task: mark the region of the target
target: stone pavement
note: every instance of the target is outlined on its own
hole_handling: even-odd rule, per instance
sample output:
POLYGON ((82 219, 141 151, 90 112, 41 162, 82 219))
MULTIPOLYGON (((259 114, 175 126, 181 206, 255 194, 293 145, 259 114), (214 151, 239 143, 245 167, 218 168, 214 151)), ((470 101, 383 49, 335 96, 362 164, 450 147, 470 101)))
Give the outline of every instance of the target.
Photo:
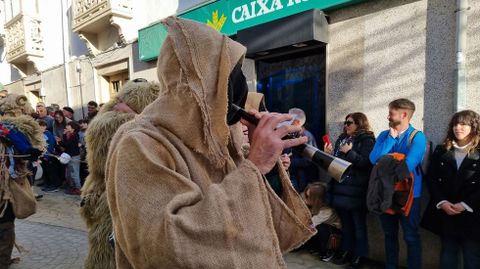
POLYGON ((337 269, 344 268, 344 266, 339 266, 328 263, 323 262, 316 257, 311 255, 307 252, 299 251, 300 252, 295 252, 285 255, 285 260, 289 269, 312 269, 316 268, 327 269, 337 269))
MULTIPOLYGON (((83 261, 87 251, 87 247, 86 232, 78 230, 57 226, 27 221, 18 221, 16 227, 17 241, 26 251, 20 255, 20 262, 11 266, 11 269, 62 269, 66 268, 73 269, 79 269, 83 268, 83 261)), ((18 257, 17 251, 13 257, 18 257)))
MULTIPOLYGON (((16 220, 16 227, 17 241, 26 251, 19 254, 17 250, 14 251, 14 257, 20 257, 19 264, 13 264, 9 269, 79 269, 83 268, 83 262, 88 250, 88 246, 86 228, 84 223, 79 216, 79 210, 80 198, 77 196, 70 196, 60 192, 58 193, 47 193, 43 199, 38 204, 37 214, 25 220, 16 220)), ((297 269, 330 268, 334 269, 343 267, 322 262, 318 258, 307 253, 301 251, 288 254, 285 257, 289 269, 297 269)))
POLYGON ((79 269, 83 268, 83 261, 87 253, 87 236, 85 224, 80 218, 79 213, 80 198, 77 196, 71 196, 58 192, 59 193, 45 194, 45 196, 38 204, 37 213, 25 220, 16 220, 16 229, 17 243, 26 250, 20 254, 15 248, 13 257, 20 257, 20 263, 11 265, 10 269, 79 269))

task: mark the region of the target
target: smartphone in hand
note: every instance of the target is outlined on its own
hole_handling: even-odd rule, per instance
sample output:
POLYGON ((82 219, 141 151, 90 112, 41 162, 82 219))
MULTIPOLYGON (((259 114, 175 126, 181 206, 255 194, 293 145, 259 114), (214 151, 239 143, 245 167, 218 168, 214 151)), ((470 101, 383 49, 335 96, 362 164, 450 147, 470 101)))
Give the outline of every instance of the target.
POLYGON ((325 145, 331 144, 331 141, 328 135, 329 134, 326 134, 322 137, 324 144, 325 145))

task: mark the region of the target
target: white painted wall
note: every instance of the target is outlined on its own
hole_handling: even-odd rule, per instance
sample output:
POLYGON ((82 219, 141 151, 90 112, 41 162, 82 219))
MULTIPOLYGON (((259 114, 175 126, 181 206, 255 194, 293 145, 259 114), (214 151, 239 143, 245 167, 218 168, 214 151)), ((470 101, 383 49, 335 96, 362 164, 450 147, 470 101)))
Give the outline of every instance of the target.
POLYGON ((134 1, 133 8, 133 17, 131 26, 136 30, 135 38, 138 38, 138 30, 147 26, 155 22, 172 15, 176 14, 177 9, 179 5, 179 0, 159 1, 144 0, 134 1))
POLYGON ((101 33, 99 33, 97 37, 98 45, 99 48, 104 48, 104 50, 107 50, 112 47, 114 43, 120 41, 117 30, 114 26, 110 26, 101 33))
MULTIPOLYGON (((71 27, 71 10, 72 0, 63 0, 63 14, 61 2, 56 0, 35 0, 42 2, 38 5, 39 11, 38 15, 42 21, 44 52, 44 57, 42 65, 42 69, 44 70, 63 63, 63 56, 61 52, 63 51, 62 40, 62 31, 64 31, 66 58, 68 63, 72 57, 77 57, 85 54, 87 50, 84 42, 80 40, 77 34, 72 32, 71 27), (62 29, 62 15, 64 22, 64 26, 62 29)), ((33 0, 26 0, 29 1, 35 1, 33 0)))
MULTIPOLYGON (((63 67, 65 50, 65 62, 75 62, 88 53, 85 43, 72 30, 72 0, 0 0, 0 27, 20 12, 20 8, 23 7, 23 12, 38 17, 42 23, 42 29, 44 56, 40 61, 38 67, 42 73, 42 85, 47 104, 56 103, 62 106, 67 105, 67 91, 70 98, 70 105, 76 109, 81 110, 79 85, 81 82, 84 102, 94 99, 100 103, 105 102, 110 99, 108 82, 100 75, 96 75, 96 71, 92 69, 88 60, 81 60, 82 74, 82 82, 78 81, 78 74, 74 67, 76 63, 68 64, 67 73, 63 67), (9 7, 9 12, 4 8, 4 4, 9 7), (65 41, 62 38, 62 30, 64 34, 65 41), (68 83, 64 83, 66 75, 68 83)), ((132 0, 133 10, 133 18, 122 23, 122 31, 128 42, 138 39, 138 30, 171 15, 177 14, 208 2, 210 0, 172 0, 164 1, 142 0, 132 0)), ((134 43, 134 48, 132 52, 125 56, 129 62, 129 72, 131 79, 141 77, 156 81, 156 66, 155 61, 145 63, 138 60, 138 44, 134 43)), ((0 82, 6 85, 22 78, 17 70, 5 61, 5 49, 0 46, 0 82)), ((101 47, 110 47, 119 38, 113 26, 98 35, 97 41, 101 47)), ((102 60, 106 64, 116 60, 114 56, 102 60)), ((98 65, 98 61, 103 57, 92 59, 93 65, 98 65)), ((118 54, 125 49, 120 49, 110 52, 114 55, 118 54)), ((21 90, 21 82, 15 89, 21 90)), ((13 83, 9 88, 13 88, 13 83)))
POLYGON ((2 3, 5 7, 6 21, 7 21, 11 19, 18 14, 19 14, 20 10, 20 0, 3 0, 4 3, 2 3))
POLYGON ((73 32, 72 30, 73 6, 73 0, 64 0, 65 2, 65 8, 64 12, 66 16, 67 22, 67 35, 69 40, 70 46, 69 53, 70 57, 79 57, 79 56, 87 54, 88 51, 86 46, 84 42, 79 38, 78 34, 73 32))
MULTIPOLYGON (((65 44, 66 60, 68 62, 73 58, 86 54, 87 50, 84 42, 80 40, 77 34, 71 31, 71 10, 72 0, 62 0, 64 5, 64 9, 62 14, 62 9, 61 2, 57 0, 0 0, 0 34, 3 30, 4 23, 16 16, 20 11, 20 5, 22 8, 22 13, 38 17, 41 21, 44 53, 44 57, 40 61, 38 67, 40 71, 44 71, 56 66, 63 64, 63 53, 62 31, 64 31, 66 40, 65 44), (62 28, 62 15, 65 21, 64 28, 62 28)), ((20 73, 5 60, 6 47, 0 46, 0 82, 5 85, 17 80, 21 78, 20 73)), ((55 83, 63 83, 63 79, 55 83)))
POLYGON ((17 69, 16 69, 12 66, 6 61, 6 51, 5 47, 0 46, 0 82, 4 85, 6 85, 21 78, 21 76, 17 69))
MULTIPOLYGON (((21 3, 22 13, 30 15, 34 15, 37 14, 38 10, 37 11, 38 6, 37 4, 37 0, 22 0, 21 3)), ((19 0, 15 0, 17 1, 19 0)))
POLYGON ((41 72, 42 71, 54 66, 59 65, 63 63, 63 57, 62 50, 63 52, 62 33, 62 15, 60 1, 49 0, 43 1, 41 5, 39 5, 39 12, 38 17, 40 18, 42 25, 42 32, 43 40, 44 56, 42 60, 42 65, 39 67, 41 72))
POLYGON ((49 105, 53 103, 61 106, 62 107, 67 105, 66 102, 67 98, 64 81, 64 69, 61 65, 60 67, 53 68, 49 70, 42 73, 42 86, 44 89, 44 93, 46 97, 45 100, 46 104, 49 105))
MULTIPOLYGON (((4 44, 0 46, 0 83, 5 85, 17 80, 21 78, 20 74, 17 69, 13 68, 6 60, 6 40, 4 40, 4 44)), ((4 25, 6 21, 12 16, 11 12, 7 13, 6 3, 5 0, 0 0, 0 34, 5 34, 4 25)), ((18 2, 16 6, 15 4, 13 8, 18 10, 18 2)))

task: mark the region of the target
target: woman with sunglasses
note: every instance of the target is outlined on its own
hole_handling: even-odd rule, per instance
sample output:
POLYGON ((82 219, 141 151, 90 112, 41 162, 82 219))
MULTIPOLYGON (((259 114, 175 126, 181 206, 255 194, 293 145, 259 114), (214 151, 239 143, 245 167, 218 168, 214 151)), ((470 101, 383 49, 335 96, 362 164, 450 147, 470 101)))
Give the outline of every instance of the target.
POLYGON ((449 124, 447 135, 442 145, 437 146, 432 156, 427 177, 427 184, 430 194, 430 201, 422 221, 422 226, 438 235, 441 240, 440 268, 456 269, 460 267, 460 252, 462 252, 463 260, 463 268, 467 269, 480 268, 480 231, 478 226, 480 222, 480 114, 470 110, 455 113, 449 124))
POLYGON ((344 125, 344 131, 337 140, 334 147, 330 144, 325 146, 325 151, 335 156, 348 161, 352 163, 352 170, 346 179, 340 183, 333 179, 329 185, 329 201, 331 206, 339 213, 342 223, 343 230, 342 247, 342 251, 336 254, 332 262, 336 264, 341 264, 350 263, 349 268, 361 268, 365 258, 368 256, 368 242, 366 218, 367 214, 366 201, 366 197, 370 173, 372 166, 369 160, 369 156, 375 144, 375 137, 372 131, 368 120, 365 114, 358 112, 346 115, 344 125))

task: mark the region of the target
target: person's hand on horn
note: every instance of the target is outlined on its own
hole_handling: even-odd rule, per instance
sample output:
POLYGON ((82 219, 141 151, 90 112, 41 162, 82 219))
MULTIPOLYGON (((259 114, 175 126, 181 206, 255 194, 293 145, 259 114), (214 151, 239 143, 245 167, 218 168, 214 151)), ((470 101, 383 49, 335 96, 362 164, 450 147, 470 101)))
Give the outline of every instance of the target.
POLYGON ((241 122, 248 127, 250 146, 250 151, 247 159, 256 165, 262 174, 266 174, 272 170, 282 153, 283 149, 294 147, 306 143, 309 139, 306 137, 300 137, 293 139, 282 140, 283 137, 290 133, 298 133, 303 129, 299 126, 289 125, 284 125, 278 128, 277 127, 280 123, 291 120, 292 116, 288 114, 271 113, 263 112, 261 113, 255 110, 248 111, 259 120, 257 127, 242 118, 241 122))

